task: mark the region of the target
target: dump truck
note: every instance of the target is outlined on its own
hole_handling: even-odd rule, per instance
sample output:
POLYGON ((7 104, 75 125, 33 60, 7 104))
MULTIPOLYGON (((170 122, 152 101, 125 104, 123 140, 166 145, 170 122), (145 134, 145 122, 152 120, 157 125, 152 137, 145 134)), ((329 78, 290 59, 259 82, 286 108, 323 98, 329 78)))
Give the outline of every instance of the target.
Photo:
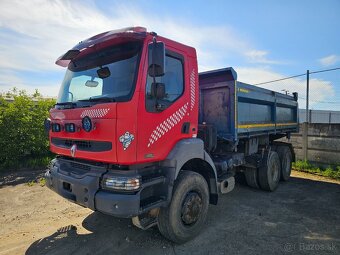
POLYGON ((55 107, 50 110, 50 116, 44 123, 49 135, 50 150, 57 155, 51 162, 45 175, 47 186, 61 196, 84 207, 116 217, 131 218, 134 225, 142 229, 146 229, 156 225, 163 236, 176 243, 184 243, 199 234, 206 221, 209 204, 217 205, 221 195, 232 191, 235 185, 235 176, 244 175, 249 186, 267 191, 274 191, 281 181, 287 181, 290 175, 292 162, 296 159, 291 145, 277 140, 298 131, 298 94, 287 95, 237 81, 237 74, 233 68, 226 68, 199 73, 196 52, 194 48, 158 35, 141 27, 131 27, 99 34, 81 42, 57 59, 56 64, 67 68, 55 107))

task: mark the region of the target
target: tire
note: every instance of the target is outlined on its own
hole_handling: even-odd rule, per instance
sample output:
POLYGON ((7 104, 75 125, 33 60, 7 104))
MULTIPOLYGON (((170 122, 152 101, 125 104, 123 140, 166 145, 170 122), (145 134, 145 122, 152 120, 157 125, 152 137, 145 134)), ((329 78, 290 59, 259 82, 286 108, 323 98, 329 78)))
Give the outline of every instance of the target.
POLYGON ((280 179, 281 169, 281 165, 279 157, 276 151, 270 151, 264 156, 262 164, 259 168, 258 172, 259 178, 259 184, 261 188, 262 189, 268 191, 274 191, 278 186, 280 179))
POLYGON ((281 165, 281 180, 284 181, 288 181, 290 177, 291 173, 292 166, 292 162, 293 156, 290 148, 288 147, 290 146, 278 146, 277 150, 276 150, 280 159, 281 165))
POLYGON ((171 202, 167 207, 161 207, 158 217, 158 228, 161 234, 166 238, 176 243, 183 243, 191 239, 200 233, 201 230, 205 223, 207 215, 209 202, 209 194, 208 185, 204 177, 197 173, 190 171, 182 171, 177 178, 174 187, 171 202))
POLYGON ((253 188, 258 189, 260 188, 258 182, 258 169, 256 168, 251 168, 247 167, 244 171, 244 174, 246 179, 247 185, 253 188))

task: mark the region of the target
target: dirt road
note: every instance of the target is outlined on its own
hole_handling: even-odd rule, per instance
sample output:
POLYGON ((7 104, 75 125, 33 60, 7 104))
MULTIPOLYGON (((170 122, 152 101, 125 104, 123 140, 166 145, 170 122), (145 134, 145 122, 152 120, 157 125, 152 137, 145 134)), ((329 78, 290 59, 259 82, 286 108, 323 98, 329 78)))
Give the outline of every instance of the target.
POLYGON ((9 176, 0 176, 0 255, 9 254, 186 254, 190 253, 201 254, 340 254, 340 182, 329 182, 323 178, 301 173, 293 172, 293 178, 287 183, 282 183, 276 191, 272 193, 257 190, 249 188, 243 184, 238 184, 232 193, 222 196, 218 206, 210 206, 208 221, 202 234, 195 239, 183 245, 175 245, 165 240, 158 232, 157 228, 142 231, 134 227, 129 219, 118 219, 97 213, 73 204, 65 200, 46 188, 39 185, 28 186, 25 182, 39 178, 42 174, 41 170, 33 173, 22 172, 18 174, 9 176))

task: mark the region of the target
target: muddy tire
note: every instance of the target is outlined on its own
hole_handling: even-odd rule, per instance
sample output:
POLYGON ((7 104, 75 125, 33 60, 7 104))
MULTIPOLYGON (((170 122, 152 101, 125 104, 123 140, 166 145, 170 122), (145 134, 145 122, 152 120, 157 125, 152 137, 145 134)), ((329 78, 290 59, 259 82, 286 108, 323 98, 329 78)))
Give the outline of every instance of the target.
POLYGON ((248 167, 244 170, 244 174, 246 179, 247 185, 253 188, 258 189, 260 188, 258 182, 258 169, 256 168, 248 168, 248 167))
POLYGON ((278 186, 280 180, 281 170, 281 164, 280 159, 277 152, 273 151, 269 151, 264 157, 261 165, 259 168, 258 172, 259 178, 258 178, 261 189, 268 191, 274 191, 278 186))
POLYGON ((199 234, 206 220, 209 202, 209 194, 208 185, 205 179, 200 174, 189 171, 182 171, 177 178, 174 187, 171 203, 166 207, 161 208, 158 217, 158 227, 161 234, 166 238, 176 243, 184 243, 199 234))
POLYGON ((288 181, 290 177, 292 167, 292 163, 293 157, 291 150, 289 147, 290 146, 278 146, 276 150, 279 156, 281 165, 281 180, 284 181, 288 181))

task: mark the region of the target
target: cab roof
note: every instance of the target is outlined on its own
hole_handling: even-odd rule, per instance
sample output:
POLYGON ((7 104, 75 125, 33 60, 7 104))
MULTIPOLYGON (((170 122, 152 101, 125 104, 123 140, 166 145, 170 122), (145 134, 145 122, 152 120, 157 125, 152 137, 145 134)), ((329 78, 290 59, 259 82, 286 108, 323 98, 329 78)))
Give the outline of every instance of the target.
POLYGON ((109 46, 113 43, 130 41, 143 40, 148 36, 156 36, 160 39, 171 44, 176 44, 181 46, 179 47, 186 51, 191 55, 196 57, 196 53, 195 49, 189 46, 185 45, 164 37, 159 36, 154 32, 147 32, 146 28, 139 26, 135 27, 128 27, 120 29, 108 31, 91 37, 85 40, 80 42, 71 49, 57 59, 55 63, 60 66, 67 67, 72 60, 78 57, 80 57, 89 53, 109 46))

